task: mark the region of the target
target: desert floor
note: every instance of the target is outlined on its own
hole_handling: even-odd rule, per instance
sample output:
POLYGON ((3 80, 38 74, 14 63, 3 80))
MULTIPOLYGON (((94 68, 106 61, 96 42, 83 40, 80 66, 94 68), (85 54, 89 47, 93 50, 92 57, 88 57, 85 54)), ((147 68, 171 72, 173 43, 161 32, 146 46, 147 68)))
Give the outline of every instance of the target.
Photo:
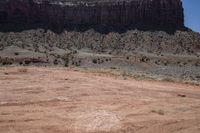
POLYGON ((195 86, 187 84, 174 83, 161 81, 157 81, 137 80, 114 75, 107 73, 82 72, 74 69, 64 68, 15 67, 0 67, 0 133, 7 133, 79 133, 109 132, 142 133, 200 133, 200 86, 195 86))

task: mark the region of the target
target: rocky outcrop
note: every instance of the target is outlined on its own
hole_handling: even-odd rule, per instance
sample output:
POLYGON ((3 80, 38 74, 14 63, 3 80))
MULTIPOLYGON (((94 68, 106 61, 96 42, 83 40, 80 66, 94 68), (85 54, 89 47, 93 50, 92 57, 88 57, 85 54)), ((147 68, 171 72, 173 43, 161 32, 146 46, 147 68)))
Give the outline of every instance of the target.
POLYGON ((156 27, 177 28, 184 26, 184 20, 182 4, 181 0, 0 0, 0 23, 29 24, 37 24, 44 23, 50 25, 54 27, 62 27, 66 25, 96 25, 113 27, 140 26, 156 27))

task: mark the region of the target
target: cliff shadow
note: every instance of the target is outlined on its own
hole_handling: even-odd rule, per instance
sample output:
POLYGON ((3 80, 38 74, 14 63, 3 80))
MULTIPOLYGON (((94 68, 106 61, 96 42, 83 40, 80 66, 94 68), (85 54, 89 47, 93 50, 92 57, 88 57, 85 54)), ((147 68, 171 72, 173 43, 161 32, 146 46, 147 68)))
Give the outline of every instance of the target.
POLYGON ((46 31, 49 30, 57 34, 60 34, 65 31, 71 31, 84 32, 88 30, 92 29, 99 33, 103 34, 107 34, 111 32, 115 32, 121 34, 119 33, 124 33, 128 31, 129 30, 134 30, 147 31, 152 32, 159 31, 163 31, 169 34, 174 34, 177 30, 186 31, 189 29, 185 27, 175 27, 177 28, 171 27, 173 28, 168 27, 164 27, 146 26, 141 25, 133 26, 134 25, 119 27, 121 26, 110 26, 92 25, 78 25, 68 24, 63 26, 57 25, 50 25, 46 23, 33 23, 29 24, 23 23, 13 23, 1 22, 0 25, 0 32, 4 33, 13 32, 21 32, 26 30, 43 29, 46 31))

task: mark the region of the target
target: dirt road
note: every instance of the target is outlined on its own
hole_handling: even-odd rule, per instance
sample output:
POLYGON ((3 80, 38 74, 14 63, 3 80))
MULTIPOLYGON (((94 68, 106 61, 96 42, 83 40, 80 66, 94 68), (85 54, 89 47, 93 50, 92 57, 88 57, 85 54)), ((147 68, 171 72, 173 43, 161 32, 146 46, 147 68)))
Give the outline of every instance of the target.
POLYGON ((23 68, 18 67, 10 68, 2 67, 4 68, 0 68, 0 133, 74 133, 103 132, 148 133, 200 133, 200 87, 190 85, 157 81, 139 81, 132 79, 124 79, 120 77, 107 74, 91 73, 86 73, 63 68, 37 68, 33 67, 23 68))

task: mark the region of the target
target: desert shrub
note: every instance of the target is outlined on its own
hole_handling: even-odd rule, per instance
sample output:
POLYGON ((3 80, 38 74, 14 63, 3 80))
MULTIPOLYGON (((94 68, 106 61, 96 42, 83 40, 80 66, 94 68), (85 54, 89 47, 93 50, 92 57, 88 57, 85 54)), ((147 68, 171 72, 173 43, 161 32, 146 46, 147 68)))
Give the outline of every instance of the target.
POLYGON ((19 68, 17 71, 21 73, 25 73, 29 71, 28 70, 27 68, 19 68))
POLYGON ((118 69, 115 67, 110 67, 110 69, 118 69))
POLYGON ((3 61, 2 64, 3 65, 12 65, 12 62, 7 61, 3 61))
POLYGON ((164 64, 166 67, 168 65, 168 61, 165 61, 164 64))
POLYGON ((186 97, 186 95, 184 94, 179 94, 176 96, 181 97, 186 97))
POLYGON ((97 64, 97 59, 93 59, 92 62, 95 64, 97 64))
POLYGON ((76 62, 76 66, 80 66, 80 63, 78 62, 76 62))
POLYGON ((70 66, 68 64, 68 62, 65 62, 64 66, 66 67, 70 66))
POLYGON ((200 66, 200 63, 198 62, 197 61, 194 65, 196 66, 200 66))
POLYGON ((156 63, 154 64, 160 65, 160 60, 158 60, 154 62, 156 63))
POLYGON ((20 54, 17 52, 14 53, 16 56, 20 54))
POLYGON ((68 67, 69 61, 70 60, 65 60, 65 67, 68 67))
POLYGON ((2 63, 2 65, 6 65, 7 64, 4 60, 2 63))
POLYGON ((164 81, 170 82, 174 82, 175 81, 171 78, 167 77, 162 79, 164 81))
POLYGON ((23 62, 27 65, 29 65, 31 62, 32 61, 26 60, 23 62))
POLYGON ((61 58, 61 55, 57 55, 57 58, 61 58))
POLYGON ((155 113, 156 113, 160 115, 164 115, 165 114, 163 110, 153 110, 150 112, 155 113))
POLYGON ((70 57, 73 59, 75 57, 71 56, 71 53, 67 53, 61 56, 63 57, 61 57, 65 62, 69 62, 70 57))
POLYGON ((19 62, 19 65, 23 65, 23 62, 19 62))
POLYGON ((158 110, 157 114, 158 113, 160 115, 164 115, 164 111, 162 110, 158 110))
POLYGON ((146 62, 150 60, 148 57, 144 56, 140 59, 140 62, 146 62))
POLYGON ((58 60, 56 58, 53 63, 55 64, 53 65, 58 65, 58 60))
POLYGON ((200 75, 197 75, 196 78, 199 79, 200 79, 200 75))
POLYGON ((71 53, 76 54, 78 53, 77 50, 75 50, 71 53))
POLYGON ((127 77, 126 78, 131 76, 131 75, 130 71, 125 70, 124 71, 123 70, 121 74, 123 77, 127 77))

